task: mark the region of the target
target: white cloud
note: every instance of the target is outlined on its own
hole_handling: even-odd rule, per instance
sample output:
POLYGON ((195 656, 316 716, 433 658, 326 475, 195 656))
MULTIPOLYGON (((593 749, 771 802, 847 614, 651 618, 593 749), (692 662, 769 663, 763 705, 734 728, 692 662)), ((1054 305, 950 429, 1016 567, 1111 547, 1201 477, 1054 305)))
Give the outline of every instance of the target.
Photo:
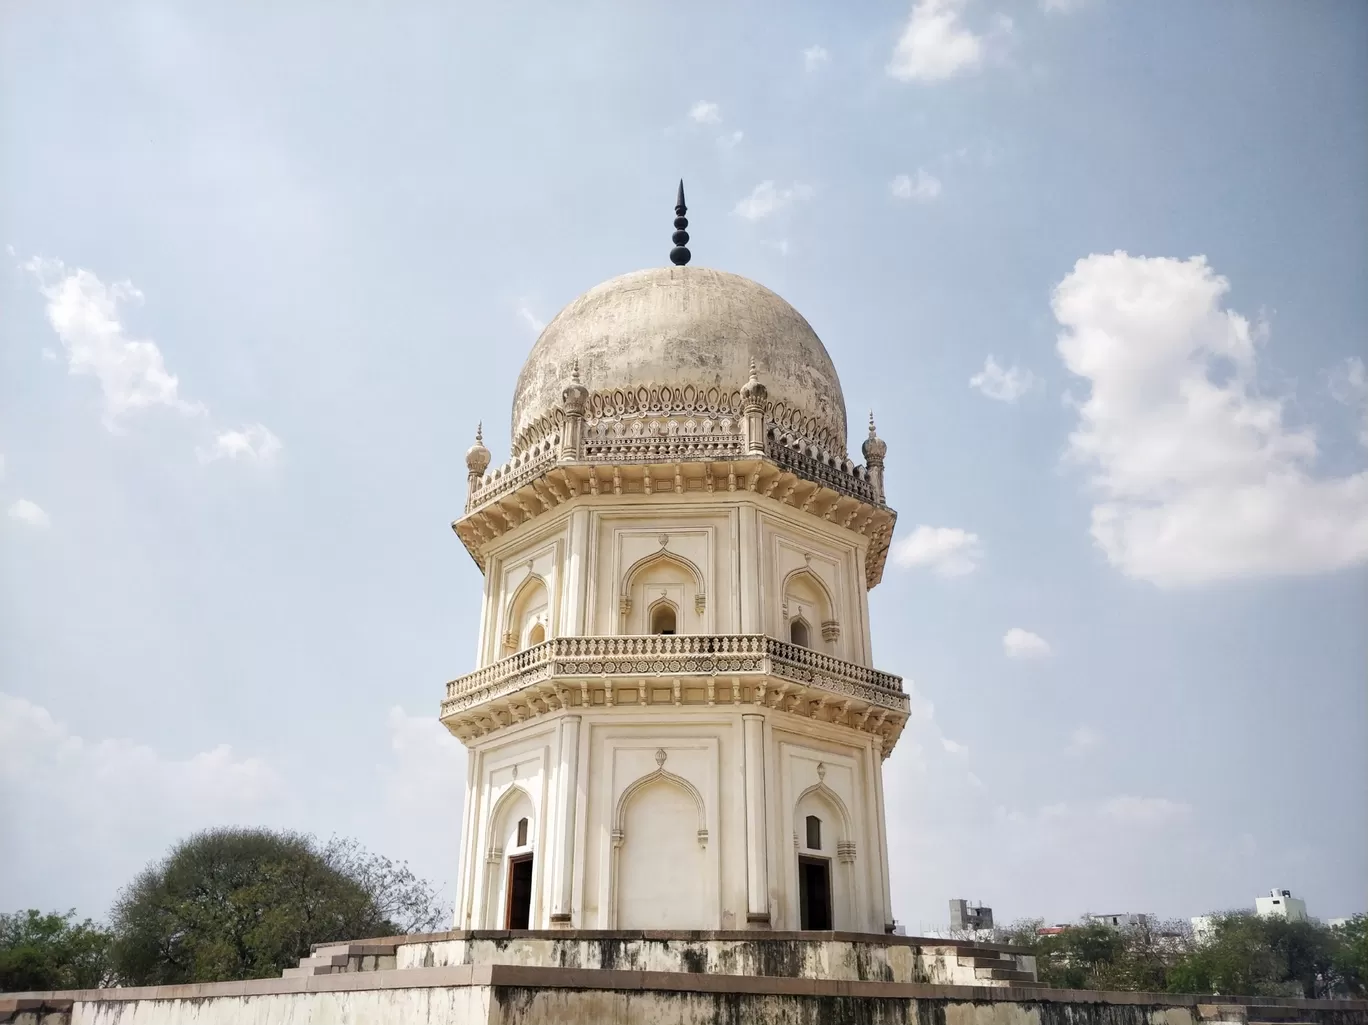
POLYGON ((47 528, 50 524, 50 519, 48 515, 41 507, 31 500, 20 498, 9 505, 8 514, 10 519, 38 528, 47 528))
POLYGON ((965 0, 916 0, 887 67, 888 75, 903 81, 938 81, 978 68, 983 60, 984 40, 960 23, 960 13, 965 0))
POLYGON ((412 716, 397 705, 388 711, 389 758, 376 764, 383 787, 383 814, 381 818, 385 849, 401 851, 426 878, 449 893, 455 882, 455 861, 450 854, 459 848, 466 762, 465 747, 431 714, 412 716))
POLYGON ((942 737, 941 742, 945 751, 953 755, 967 755, 969 750, 967 746, 959 743, 947 737, 942 737))
POLYGON ((689 117, 696 122, 702 124, 715 124, 721 121, 720 109, 717 103, 706 101, 698 101, 689 109, 689 117))
POLYGON ((537 317, 530 307, 528 301, 522 301, 517 308, 517 314, 527 325, 535 335, 540 335, 546 326, 546 322, 537 317))
POLYGON ((1070 13, 1080 9, 1087 4, 1090 0, 1040 0, 1040 8, 1047 13, 1070 13))
POLYGON ((1368 447, 1368 372, 1362 359, 1356 356, 1348 358, 1330 374, 1330 392, 1336 400, 1349 406, 1358 406, 1363 417, 1358 437, 1361 444, 1368 447))
POLYGON ((820 45, 814 45, 804 49, 802 53, 805 71, 810 72, 815 71, 830 61, 830 53, 820 45))
POLYGON ((984 555, 984 547, 978 536, 959 528, 935 527, 920 524, 906 537, 894 543, 891 553, 895 565, 905 568, 928 568, 941 577, 959 577, 973 572, 984 555))
POLYGON ((990 355, 986 358, 983 370, 971 377, 968 382, 970 387, 976 389, 989 398, 1013 404, 1024 395, 1037 387, 1041 382, 1031 371, 1020 368, 1015 365, 1005 370, 997 364, 994 356, 990 355))
POLYGON ((1132 257, 1121 251, 1082 258, 1054 291, 1052 307, 1062 329, 1056 347, 1066 367, 1091 385, 1068 443, 1070 457, 1088 468, 1098 496, 1092 510, 1092 536, 1111 564, 1127 575, 1163 586, 1182 586, 1243 577, 1326 572, 1368 561, 1368 471, 1337 478, 1312 474, 1318 448, 1314 427, 1286 425, 1282 400, 1261 395, 1257 386, 1259 328, 1222 304, 1230 282, 1213 272, 1203 256, 1186 259, 1132 257))
POLYGON ((240 430, 227 430, 218 433, 210 447, 197 449, 197 455, 201 463, 205 464, 223 459, 256 463, 267 465, 274 463, 283 447, 278 437, 263 425, 256 423, 243 426, 240 430))
POLYGON ((1099 746, 1102 740, 1101 736, 1097 731, 1086 725, 1080 725, 1071 733, 1067 753, 1075 755, 1080 755, 1092 750, 1099 746))
POLYGON ((918 169, 915 179, 906 174, 898 174, 890 184, 890 191, 895 198, 922 201, 930 201, 939 197, 942 187, 941 181, 923 169, 918 169))
MULTIPOLYGON (((13 903, 23 893, 52 888, 54 879, 63 879, 72 904, 106 898, 173 841, 196 829, 225 824, 260 824, 264 812, 286 789, 285 780, 262 759, 238 756, 227 744, 179 758, 168 758, 149 747, 126 739, 89 740, 76 734, 44 708, 20 697, 0 692, 0 798, 6 821, 26 823, 23 829, 0 830, 0 862, 7 866, 3 886, 13 903)), ((87 906, 86 913, 98 915, 101 908, 87 906)))
POLYGON ((1052 652, 1051 646, 1045 639, 1034 633, 1018 627, 1013 627, 1006 632, 1002 640, 1004 651, 1009 658, 1028 659, 1048 657, 1052 652))
POLYGON ((734 148, 742 141, 744 134, 742 130, 738 129, 726 134, 718 137, 717 142, 718 146, 726 151, 734 148))
POLYGON ((766 180, 757 185, 750 195, 739 201, 734 209, 735 214, 747 220, 756 221, 770 216, 782 210, 796 201, 810 199, 813 193, 811 186, 796 182, 786 188, 778 188, 773 180, 766 180))
POLYGON ((790 251, 790 244, 788 238, 782 238, 777 240, 761 240, 761 245, 775 250, 781 256, 786 257, 790 251))
POLYGON ((151 340, 130 337, 119 313, 124 302, 142 302, 142 293, 127 281, 105 284, 96 274, 84 269, 69 270, 61 260, 35 257, 20 265, 38 280, 40 293, 47 299, 46 311, 49 322, 65 348, 70 374, 95 376, 100 385, 104 399, 106 427, 116 429, 119 418, 131 411, 160 405, 190 416, 205 413, 204 405, 180 398, 178 378, 167 370, 159 347, 151 340))

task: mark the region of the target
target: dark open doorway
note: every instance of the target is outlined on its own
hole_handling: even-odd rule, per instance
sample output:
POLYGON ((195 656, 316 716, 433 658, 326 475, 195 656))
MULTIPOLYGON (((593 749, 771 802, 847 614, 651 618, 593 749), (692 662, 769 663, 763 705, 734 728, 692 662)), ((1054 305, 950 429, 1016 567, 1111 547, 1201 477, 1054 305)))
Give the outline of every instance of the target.
POLYGON ((799 856, 800 926, 802 930, 833 930, 830 874, 830 859, 799 856))
POLYGON ((510 858, 507 890, 506 929, 523 930, 529 928, 531 910, 533 855, 529 854, 510 858))

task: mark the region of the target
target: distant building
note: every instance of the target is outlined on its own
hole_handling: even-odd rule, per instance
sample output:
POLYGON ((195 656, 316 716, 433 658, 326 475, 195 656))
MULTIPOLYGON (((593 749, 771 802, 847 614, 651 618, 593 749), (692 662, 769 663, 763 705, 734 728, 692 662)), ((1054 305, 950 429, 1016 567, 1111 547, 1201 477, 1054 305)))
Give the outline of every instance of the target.
POLYGON ((972 906, 966 900, 954 899, 949 901, 950 913, 950 927, 952 931, 963 930, 972 931, 993 929, 993 921, 992 908, 984 906, 972 906))
POLYGON ((1293 897, 1290 891, 1285 889, 1275 889, 1270 891, 1269 895, 1256 898, 1255 911, 1259 917, 1272 918, 1281 918, 1293 922, 1308 920, 1305 900, 1293 897))
MULTIPOLYGON (((1269 918, 1281 918, 1291 922, 1311 921, 1306 909, 1305 901, 1292 895, 1289 889, 1272 889, 1267 896, 1257 897, 1255 901, 1255 914, 1260 917, 1269 918)), ((1191 922, 1194 940, 1199 943, 1207 942, 1214 935, 1216 915, 1204 915, 1191 918, 1191 922)))
POLYGON ((1119 914, 1088 914, 1084 916, 1084 921, 1088 924, 1098 924, 1125 930, 1143 927, 1149 923, 1149 916, 1145 914, 1127 913, 1119 914))

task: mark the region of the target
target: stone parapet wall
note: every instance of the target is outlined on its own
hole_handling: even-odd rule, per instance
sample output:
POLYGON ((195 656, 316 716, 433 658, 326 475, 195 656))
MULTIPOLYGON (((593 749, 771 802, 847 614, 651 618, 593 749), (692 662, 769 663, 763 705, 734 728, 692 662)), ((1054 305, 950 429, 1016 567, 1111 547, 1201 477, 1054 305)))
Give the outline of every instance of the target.
POLYGON ((520 933, 463 931, 399 939, 394 948, 394 965, 399 969, 441 967, 466 964, 499 964, 586 969, 855 981, 1002 986, 1036 981, 1034 957, 1008 948, 982 948, 889 936, 829 933, 679 932, 558 932, 520 933))
POLYGON ((903 1025, 1247 1025, 1268 1022, 1303 1022, 1315 1025, 1368 1025, 1368 1001, 1215 998, 1166 994, 1071 991, 1021 987, 999 988, 712 974, 594 970, 483 964, 180 986, 22 994, 0 997, 0 1024, 27 1025, 234 1025, 247 1022, 295 1025, 357 1025, 394 1021, 412 1025, 544 1025, 550 1023, 685 1025, 745 1023, 903 1025))

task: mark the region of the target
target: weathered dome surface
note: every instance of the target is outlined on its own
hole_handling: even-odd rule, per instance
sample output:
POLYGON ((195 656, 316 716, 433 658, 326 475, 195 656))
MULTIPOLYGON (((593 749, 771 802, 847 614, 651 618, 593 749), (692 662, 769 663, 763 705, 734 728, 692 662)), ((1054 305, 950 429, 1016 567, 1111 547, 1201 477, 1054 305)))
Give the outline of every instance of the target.
POLYGON ((535 344, 519 376, 512 411, 513 449, 520 450, 550 432, 576 360, 581 380, 590 392, 590 420, 594 410, 652 393, 684 401, 688 408, 738 411, 752 360, 768 390, 767 419, 827 450, 846 452, 846 410, 837 372, 822 342, 802 315, 775 293, 744 277, 707 268, 676 266, 635 271, 598 285, 565 307, 547 326, 535 344))

